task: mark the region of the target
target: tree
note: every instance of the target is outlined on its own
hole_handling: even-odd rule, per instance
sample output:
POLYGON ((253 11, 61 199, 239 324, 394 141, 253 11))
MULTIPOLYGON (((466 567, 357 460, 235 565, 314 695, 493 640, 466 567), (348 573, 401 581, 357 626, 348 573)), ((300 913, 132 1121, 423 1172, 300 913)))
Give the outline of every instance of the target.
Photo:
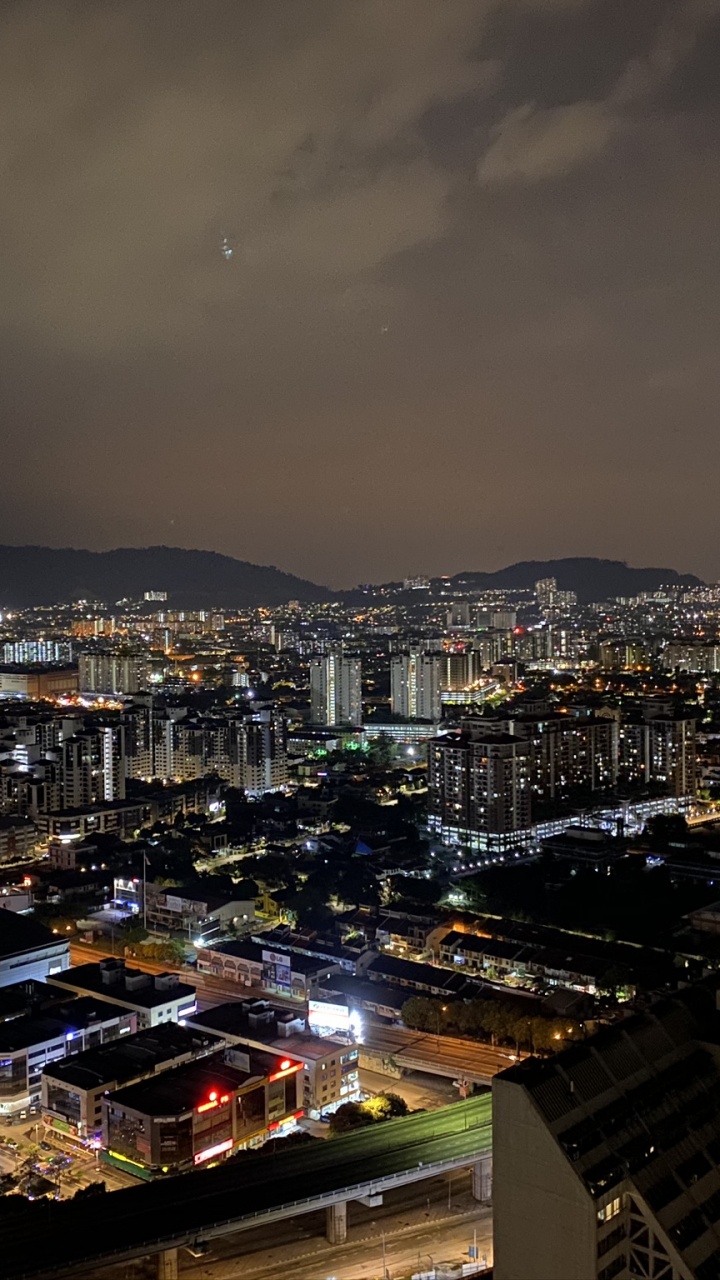
POLYGON ((402 1020, 406 1027, 422 1031, 437 1030, 437 1012, 439 1008, 438 1002, 426 997, 414 996, 404 1002, 401 1012, 402 1020))
POLYGON ((409 1110, 407 1103, 404 1098, 392 1091, 383 1091, 361 1104, 370 1114, 375 1122, 382 1121, 407 1115, 409 1110))
POLYGON ((329 1136, 334 1137, 342 1135, 364 1127, 368 1127, 374 1123, 372 1115, 367 1111, 362 1103, 354 1102, 347 1102, 339 1107, 331 1116, 328 1128, 329 1136))
POLYGON ((373 739, 370 744, 368 751, 369 761, 373 767, 386 769, 392 764, 394 752, 393 741, 391 737, 385 733, 381 733, 378 737, 373 739))
POLYGON ((339 899, 357 907, 361 905, 372 906, 377 906, 380 900, 379 890, 376 876, 372 869, 361 856, 351 858, 340 872, 337 881, 336 893, 339 899))

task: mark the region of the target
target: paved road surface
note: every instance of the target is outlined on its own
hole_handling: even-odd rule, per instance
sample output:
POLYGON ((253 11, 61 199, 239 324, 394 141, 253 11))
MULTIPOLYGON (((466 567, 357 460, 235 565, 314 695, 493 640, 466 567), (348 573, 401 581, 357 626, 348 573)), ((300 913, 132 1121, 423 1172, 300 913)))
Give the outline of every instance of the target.
POLYGON ((423 1064, 432 1069, 441 1066, 459 1077, 463 1077, 463 1072, 490 1077, 511 1065, 512 1059, 508 1053, 472 1040, 412 1031, 404 1028, 388 1027, 366 1022, 363 1040, 368 1048, 387 1054, 392 1057, 403 1056, 412 1061, 423 1064))
POLYGON ((95 1268, 119 1254, 130 1259, 151 1249, 201 1238, 213 1238, 213 1227, 225 1234, 228 1224, 239 1230, 243 1218, 249 1230, 258 1217, 275 1218, 304 1211, 310 1198, 320 1207, 344 1196, 346 1189, 376 1184, 397 1174, 425 1180, 427 1170, 438 1163, 474 1162, 491 1148, 490 1098, 484 1095, 437 1110, 375 1125, 342 1138, 298 1148, 277 1159, 277 1154, 247 1156, 248 1160, 116 1192, 103 1200, 102 1215, 84 1201, 48 1206, 47 1224, 39 1236, 38 1223, 19 1218, 5 1224, 3 1276, 76 1276, 84 1263, 95 1268))
MULTIPOLYGON (((492 1262, 492 1211, 472 1199, 468 1171, 455 1171, 451 1178, 436 1178, 386 1194, 384 1205, 370 1209, 353 1202, 348 1207, 348 1241, 343 1245, 331 1245, 325 1238, 325 1213, 313 1214, 213 1241, 208 1255, 198 1260, 182 1249, 178 1255, 180 1280, 290 1280, 382 1280, 383 1234, 385 1238, 385 1261, 390 1280, 404 1280, 420 1267, 429 1267, 429 1260, 457 1264, 468 1259, 468 1250, 476 1237, 479 1253, 492 1262)), ((146 1280, 149 1265, 140 1262, 99 1271, 97 1280, 146 1280)))
MULTIPOLYGON (((194 967, 173 965, 129 957, 126 961, 130 967, 154 974, 164 973, 169 970, 179 972, 184 980, 197 989, 199 1007, 205 1009, 222 1002, 255 999, 271 999, 273 1004, 295 1010, 304 1007, 303 1002, 293 998, 271 995, 260 989, 243 987, 234 982, 197 972, 194 967)), ((72 965, 96 963, 101 959, 112 955, 111 951, 74 942, 70 945, 70 956, 72 965)))

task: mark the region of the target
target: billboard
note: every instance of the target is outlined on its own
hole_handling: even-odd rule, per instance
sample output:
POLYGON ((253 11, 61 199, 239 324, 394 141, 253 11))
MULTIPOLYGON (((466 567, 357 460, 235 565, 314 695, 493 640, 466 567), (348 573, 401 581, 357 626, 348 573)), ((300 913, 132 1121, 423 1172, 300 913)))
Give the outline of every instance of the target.
POLYGON ((308 1004, 308 1023, 311 1028, 328 1028, 348 1033, 351 1029, 351 1011, 347 1006, 324 1001, 309 999, 308 1004))

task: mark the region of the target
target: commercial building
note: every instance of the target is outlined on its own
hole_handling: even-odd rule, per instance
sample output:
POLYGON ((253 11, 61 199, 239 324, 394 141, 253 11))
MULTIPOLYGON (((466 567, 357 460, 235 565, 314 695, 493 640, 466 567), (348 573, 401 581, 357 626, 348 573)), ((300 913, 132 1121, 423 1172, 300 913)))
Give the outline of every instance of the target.
POLYGON ((442 655, 413 650, 393 658, 391 662, 391 711, 404 719, 417 719, 429 721, 440 721, 442 712, 441 695, 441 678, 443 663, 442 655))
POLYGON ((92 1139, 99 1141, 102 1135, 102 1099, 126 1086, 157 1075, 164 1070, 198 1059, 217 1050, 222 1042, 217 1036, 171 1023, 130 1034, 121 1041, 107 1042, 46 1066, 42 1072, 41 1097, 43 1120, 46 1126, 84 1141, 92 1139))
POLYGON ((236 1046, 120 1090, 103 1101, 103 1159, 141 1178, 176 1174, 224 1159, 238 1149, 261 1145, 269 1137, 291 1132, 302 1113, 298 1084, 303 1064, 289 1054, 269 1053, 248 1047, 236 1046))
POLYGON ((278 1053, 289 1052, 303 1063, 301 1100, 304 1111, 313 1119, 330 1113, 345 1102, 357 1100, 361 1097, 358 1067, 358 1049, 353 1032, 354 1020, 346 1006, 311 998, 307 1018, 262 1000, 226 1003, 193 1015, 192 1025, 222 1035, 228 1043, 243 1044, 278 1053))
POLYGON ((197 961, 198 971, 222 977, 244 987, 255 988, 269 995, 291 996, 305 1002, 321 983, 341 966, 334 963, 277 948, 271 949, 253 941, 237 941, 199 949, 197 961))
POLYGON ((493 1079, 494 1275, 501 1280, 628 1280, 636 1276, 661 1280, 715 1280, 720 1274, 720 1065, 716 1009, 700 1011, 700 992, 692 991, 685 997, 663 1001, 549 1060, 528 1059, 493 1079))
POLYGON ((41 1073, 49 1063, 133 1033, 137 1025, 136 1015, 108 1002, 89 997, 76 999, 66 998, 63 1003, 46 1002, 39 990, 25 1012, 0 1023, 0 1115, 13 1117, 41 1100, 41 1073))
POLYGON ((313 659, 310 664, 311 715, 312 724, 330 726, 344 725, 361 726, 362 720, 361 659, 347 657, 340 647, 319 658, 313 659))
POLYGON ((429 747, 429 824, 445 838, 459 840, 473 848, 505 853, 528 842, 532 835, 531 822, 529 748, 527 744, 508 734, 488 736, 479 728, 449 734, 432 740, 429 747))
POLYGON ((0 666, 0 698, 16 698, 31 701, 56 698, 78 693, 78 668, 73 666, 31 666, 19 664, 0 666))
POLYGON ((181 981, 176 973, 165 973, 154 975, 128 968, 123 959, 109 958, 97 962, 74 967, 49 978, 54 984, 82 995, 98 996, 136 1013, 138 1030, 154 1027, 163 1022, 178 1022, 194 1013, 196 1008, 196 992, 194 987, 181 981))
POLYGON ((627 843, 601 828, 570 825, 564 832, 543 839, 541 843, 544 850, 557 859, 577 869, 589 868, 601 873, 607 873, 615 862, 627 854, 627 843))
MULTIPOLYGON (((147 883, 145 887, 147 925, 157 930, 181 933, 193 941, 210 940, 225 931, 228 927, 255 920, 255 900, 239 900, 232 898, 223 898, 187 888, 177 888, 147 883)), ((131 904, 133 899, 137 899, 138 909, 142 911, 142 883, 133 881, 117 881, 115 896, 122 895, 122 901, 131 904)))
POLYGON ((5 912, 0 923, 0 987, 33 979, 43 981, 66 970, 70 964, 68 940, 53 934, 49 929, 31 918, 11 912, 5 912))

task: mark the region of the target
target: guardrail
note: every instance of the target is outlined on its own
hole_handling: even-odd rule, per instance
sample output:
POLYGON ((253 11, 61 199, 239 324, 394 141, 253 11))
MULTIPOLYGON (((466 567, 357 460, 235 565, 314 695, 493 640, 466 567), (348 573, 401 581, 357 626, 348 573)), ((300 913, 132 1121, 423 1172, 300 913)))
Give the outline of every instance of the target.
MULTIPOLYGON (((332 1204, 376 1194, 411 1181, 417 1181, 489 1157, 490 1149, 473 1153, 466 1153, 426 1163, 420 1161, 416 1166, 370 1180, 284 1202, 267 1209, 255 1210, 236 1217, 221 1219, 190 1231, 178 1231, 169 1236, 148 1237, 135 1247, 100 1256, 95 1252, 77 1257, 65 1267, 80 1270, 91 1265, 112 1265, 114 1259, 118 1261, 182 1246, 186 1243, 198 1239, 208 1239, 248 1227, 263 1220, 271 1220, 289 1216, 294 1212, 309 1212, 327 1207, 332 1204)), ((15 1272, 12 1280, 20 1280, 38 1273, 15 1272)), ((52 1268, 52 1275, 63 1275, 63 1263, 52 1268)), ((490 1127, 477 1124, 468 1128, 490 1127)))

